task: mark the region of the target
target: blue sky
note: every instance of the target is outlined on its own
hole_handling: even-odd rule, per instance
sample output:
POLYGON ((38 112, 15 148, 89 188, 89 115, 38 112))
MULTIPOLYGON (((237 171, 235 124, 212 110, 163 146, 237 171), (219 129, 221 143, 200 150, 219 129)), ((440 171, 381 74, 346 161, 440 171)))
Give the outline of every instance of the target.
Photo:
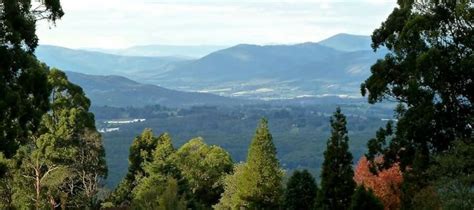
POLYGON ((347 33, 369 35, 388 15, 396 5, 396 0, 80 0, 61 0, 66 14, 63 19, 58 21, 55 27, 43 21, 38 26, 38 32, 41 44, 51 44, 74 48, 123 48, 136 45, 159 44, 182 45, 232 45, 241 43, 258 44, 272 44, 279 43, 284 44, 317 41, 338 33, 347 33))

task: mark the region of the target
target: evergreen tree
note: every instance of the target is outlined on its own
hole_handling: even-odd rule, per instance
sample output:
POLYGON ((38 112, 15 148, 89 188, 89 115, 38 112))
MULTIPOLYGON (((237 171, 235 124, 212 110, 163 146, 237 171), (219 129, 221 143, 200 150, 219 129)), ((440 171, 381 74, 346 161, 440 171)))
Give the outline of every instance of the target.
POLYGON ((348 143, 349 139, 346 126, 346 118, 342 113, 340 108, 337 109, 330 121, 332 129, 330 138, 327 143, 327 148, 324 154, 324 160, 321 175, 321 194, 323 208, 328 209, 334 209, 336 210, 349 208, 350 200, 355 188, 355 183, 353 179, 354 173, 352 167, 352 155, 348 150, 348 143))
POLYGON ((377 199, 377 197, 373 194, 372 190, 366 190, 364 186, 358 186, 355 191, 352 197, 351 204, 349 209, 352 210, 381 210, 385 209, 381 201, 377 199))
POLYGON ((133 208, 142 209, 159 209, 161 196, 166 190, 166 186, 169 179, 180 179, 180 173, 178 169, 171 159, 171 155, 175 153, 171 138, 166 132, 158 137, 157 141, 157 145, 152 154, 153 160, 144 165, 144 177, 140 179, 136 186, 132 187, 131 191, 133 196, 132 205, 133 208))
POLYGON ((280 207, 282 194, 283 193, 282 184, 283 171, 279 166, 278 160, 276 156, 276 149, 273 143, 271 135, 268 128, 268 123, 266 119, 262 119, 256 131, 256 133, 251 143, 248 154, 246 163, 239 166, 231 177, 226 178, 225 189, 223 197, 215 208, 222 209, 237 209, 241 208, 256 209, 274 209, 280 207))
POLYGON ((130 206, 132 199, 132 193, 133 189, 137 186, 139 180, 145 176, 145 164, 153 162, 153 154, 159 143, 159 138, 155 137, 151 129, 144 129, 141 135, 136 137, 132 143, 130 148, 129 159, 129 164, 128 173, 122 181, 110 196, 108 200, 116 206, 130 206))
POLYGON ((287 186, 285 192, 285 208, 289 210, 297 210, 312 209, 315 205, 315 200, 317 195, 318 189, 316 182, 312 176, 306 169, 302 171, 295 171, 288 181, 287 186))

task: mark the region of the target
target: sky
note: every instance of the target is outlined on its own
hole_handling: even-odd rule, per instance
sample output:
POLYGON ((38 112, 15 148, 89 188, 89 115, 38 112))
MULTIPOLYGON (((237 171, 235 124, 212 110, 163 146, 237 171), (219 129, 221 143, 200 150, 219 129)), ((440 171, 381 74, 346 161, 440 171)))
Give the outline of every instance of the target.
POLYGON ((370 35, 386 18, 396 5, 396 0, 80 0, 61 0, 65 16, 54 25, 45 21, 39 23, 37 28, 40 44, 48 44, 74 48, 103 48, 112 49, 125 48, 138 45, 160 44, 169 45, 225 45, 229 46, 242 43, 253 44, 288 44, 322 40, 338 33, 346 33, 364 35, 370 35))

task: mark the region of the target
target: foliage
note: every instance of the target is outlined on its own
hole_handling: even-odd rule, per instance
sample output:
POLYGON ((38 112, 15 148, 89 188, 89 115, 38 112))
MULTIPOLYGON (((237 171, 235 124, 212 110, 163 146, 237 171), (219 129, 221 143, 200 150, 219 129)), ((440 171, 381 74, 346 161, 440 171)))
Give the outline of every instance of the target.
POLYGON ((188 186, 190 192, 199 204, 202 204, 208 208, 217 203, 223 190, 223 185, 222 181, 223 177, 231 172, 233 165, 230 155, 223 149, 217 146, 209 146, 205 144, 202 138, 195 138, 185 144, 174 154, 173 159, 174 162, 179 169, 182 176, 186 179, 188 186))
POLYGON ((154 136, 154 135, 151 129, 145 129, 140 136, 137 136, 133 141, 129 154, 129 165, 128 172, 126 176, 119 185, 114 192, 110 195, 109 199, 117 206, 125 205, 125 206, 129 205, 132 199, 132 190, 137 186, 138 182, 145 174, 144 168, 146 164, 153 161, 153 152, 158 145, 158 138, 154 136))
POLYGON ((324 154, 324 160, 321 175, 321 191, 323 200, 322 202, 323 208, 332 209, 347 209, 349 206, 351 197, 354 191, 355 185, 353 178, 354 173, 352 167, 352 155, 348 150, 348 145, 349 139, 346 126, 346 118, 342 113, 340 108, 337 109, 330 121, 332 129, 332 134, 327 143, 327 148, 324 154))
POLYGON ((239 185, 243 175, 243 171, 245 170, 246 164, 242 163, 234 165, 233 174, 228 174, 224 179, 224 191, 222 194, 218 204, 214 205, 213 208, 219 210, 238 210, 243 206, 247 205, 245 201, 241 198, 239 189, 239 185))
POLYGON ((6 158, 12 158, 18 148, 29 140, 28 135, 36 130, 40 123, 42 115, 48 110, 48 101, 49 91, 47 81, 47 68, 42 64, 37 61, 33 54, 38 42, 35 32, 36 23, 37 19, 46 19, 54 22, 63 15, 59 0, 40 1, 36 3, 35 8, 32 7, 32 3, 37 1, 24 0, 20 1, 16 0, 4 0, 0 2, 0 111, 0 152, 3 152, 6 158))
MULTIPOLYGON (((357 184, 363 186, 368 189, 372 190, 374 195, 382 202, 386 210, 393 210, 400 209, 400 205, 401 187, 403 180, 403 176, 398 164, 393 165, 391 168, 385 169, 380 170, 373 173, 371 169, 374 168, 371 164, 366 157, 362 157, 355 168, 354 173, 354 179, 357 184)), ((379 156, 376 160, 376 164, 383 164, 383 158, 379 156)))
POLYGON ((371 189, 367 190, 366 190, 364 186, 358 186, 355 191, 352 197, 351 201, 350 210, 383 210, 384 208, 383 204, 382 203, 373 193, 371 189))
POLYGON ((432 177, 433 181, 430 183, 436 190, 440 202, 443 209, 474 209, 474 193, 472 189, 474 189, 474 146, 471 139, 466 141, 458 140, 454 142, 453 147, 448 150, 447 152, 435 157, 436 164, 431 167, 428 174, 432 177))
POLYGON ((435 1, 429 1, 422 3, 407 0, 398 2, 400 8, 396 8, 379 29, 375 30, 372 36, 374 50, 383 45, 392 52, 372 66, 372 74, 362 85, 362 92, 364 96, 368 90, 369 103, 374 103, 385 98, 390 98, 399 101, 397 129, 395 135, 391 141, 387 143, 384 139, 372 140, 372 145, 380 147, 372 152, 384 153, 388 164, 400 161, 402 168, 413 164, 417 154, 424 156, 428 161, 431 156, 449 148, 454 139, 469 137, 472 132, 472 127, 468 125, 472 122, 473 116, 472 101, 474 96, 472 91, 473 85, 472 81, 474 73, 474 62, 472 53, 474 32, 472 26, 474 10, 468 0, 454 1, 444 1, 440 4, 435 1))
POLYGON ((287 186, 285 192, 285 196, 284 201, 286 209, 291 210, 311 209, 315 206, 315 202, 318 190, 316 182, 312 176, 306 169, 302 171, 295 171, 287 183, 287 186))
POLYGON ((249 150, 246 163, 237 167, 233 175, 226 178, 225 189, 223 197, 215 207, 218 209, 236 209, 240 208, 259 209, 272 209, 280 207, 283 190, 282 187, 282 180, 284 173, 280 167, 276 154, 276 149, 272 141, 272 137, 268 128, 268 123, 266 119, 262 119, 257 128, 256 133, 249 148, 249 150))

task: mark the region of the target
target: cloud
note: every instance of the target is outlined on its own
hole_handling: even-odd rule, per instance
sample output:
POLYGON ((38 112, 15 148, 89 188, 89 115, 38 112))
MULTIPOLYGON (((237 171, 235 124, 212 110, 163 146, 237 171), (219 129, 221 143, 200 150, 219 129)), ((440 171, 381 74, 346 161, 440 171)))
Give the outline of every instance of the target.
POLYGON ((317 41, 334 34, 343 32, 347 33, 368 34, 383 21, 395 5, 395 0, 391 1, 380 0, 380 4, 374 0, 277 0, 149 0, 62 0, 63 7, 66 13, 65 17, 57 23, 57 27, 50 27, 47 23, 43 22, 37 27, 41 44, 53 44, 76 48, 90 47, 111 48, 121 48, 134 45, 153 44, 220 44, 231 45, 241 43, 254 43, 258 44, 273 43, 292 43, 310 41, 317 41))

